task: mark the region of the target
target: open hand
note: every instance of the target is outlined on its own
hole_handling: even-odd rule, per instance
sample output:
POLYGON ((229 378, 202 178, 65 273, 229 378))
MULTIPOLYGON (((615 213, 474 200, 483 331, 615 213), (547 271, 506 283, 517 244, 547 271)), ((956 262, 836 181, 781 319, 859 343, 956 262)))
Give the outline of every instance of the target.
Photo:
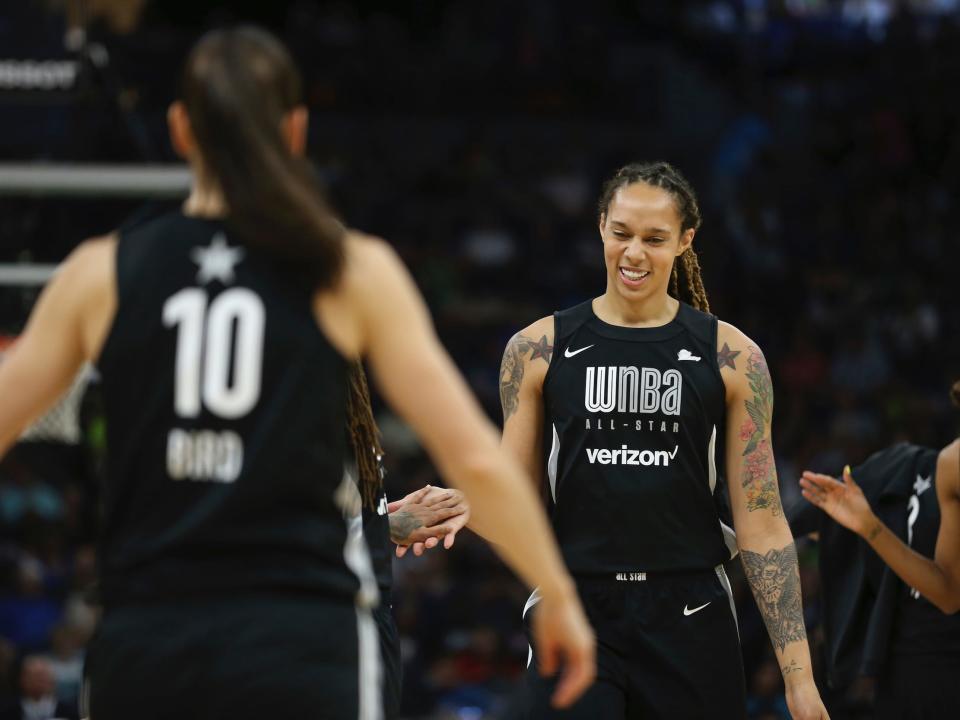
POLYGON ((834 520, 845 527, 861 535, 865 532, 870 525, 873 514, 868 502, 861 489, 853 479, 849 466, 845 466, 842 482, 827 475, 805 471, 800 481, 803 497, 824 511, 834 520))

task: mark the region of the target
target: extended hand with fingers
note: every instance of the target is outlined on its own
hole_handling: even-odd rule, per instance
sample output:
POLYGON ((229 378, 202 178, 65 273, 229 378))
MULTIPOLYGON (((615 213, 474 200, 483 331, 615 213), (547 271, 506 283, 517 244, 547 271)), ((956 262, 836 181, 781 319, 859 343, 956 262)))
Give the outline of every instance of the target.
POLYGON ((470 507, 463 493, 459 490, 426 485, 425 487, 387 505, 390 523, 391 540, 397 544, 396 557, 403 557, 412 546, 415 555, 421 555, 425 550, 436 547, 442 539, 445 550, 453 546, 456 535, 468 522, 470 517, 470 507))
POLYGON ((805 471, 800 481, 803 497, 824 511, 838 523, 855 532, 862 535, 871 524, 873 513, 868 502, 861 489, 854 480, 850 469, 848 465, 844 469, 842 482, 827 475, 805 471))

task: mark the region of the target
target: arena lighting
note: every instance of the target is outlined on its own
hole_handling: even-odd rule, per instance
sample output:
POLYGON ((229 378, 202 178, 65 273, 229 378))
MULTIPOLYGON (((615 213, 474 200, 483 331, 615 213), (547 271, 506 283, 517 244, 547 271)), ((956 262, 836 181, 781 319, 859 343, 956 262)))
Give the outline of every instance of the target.
MULTIPOLYGON (((190 190, 191 176, 187 165, 166 164, 141 165, 135 164, 113 165, 101 164, 12 164, 0 163, 0 196, 56 196, 73 197, 94 195, 101 197, 175 198, 185 196, 190 190)), ((12 263, 0 265, 0 286, 43 286, 58 266, 53 264, 12 263)))
POLYGON ((101 164, 0 164, 0 196, 74 196, 169 198, 186 195, 190 189, 191 177, 187 165, 165 164, 138 165, 134 164, 115 165, 101 164))

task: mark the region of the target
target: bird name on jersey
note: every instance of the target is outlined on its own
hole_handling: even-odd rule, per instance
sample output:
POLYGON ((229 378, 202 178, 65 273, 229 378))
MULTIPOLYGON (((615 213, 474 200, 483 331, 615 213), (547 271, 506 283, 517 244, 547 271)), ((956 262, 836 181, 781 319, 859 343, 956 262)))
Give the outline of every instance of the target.
POLYGON ((204 481, 224 483, 232 483, 237 479, 243 466, 244 448, 242 439, 237 433, 229 430, 222 431, 204 430, 186 430, 175 428, 169 432, 167 447, 167 472, 171 479, 178 480, 204 481))

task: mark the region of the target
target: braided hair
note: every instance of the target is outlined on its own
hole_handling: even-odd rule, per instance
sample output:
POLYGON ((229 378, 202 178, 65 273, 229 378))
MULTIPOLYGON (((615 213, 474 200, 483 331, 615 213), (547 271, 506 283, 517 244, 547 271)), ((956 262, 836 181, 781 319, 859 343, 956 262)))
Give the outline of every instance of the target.
MULTIPOLYGON (((631 163, 620 168, 615 175, 604 183, 598 205, 598 214, 600 218, 605 216, 615 193, 621 188, 640 182, 663 189, 673 197, 681 222, 681 233, 691 229, 698 230, 702 221, 699 207, 693 187, 673 165, 662 162, 631 163)), ((669 291, 672 296, 703 312, 710 312, 708 297, 702 281, 698 256, 691 246, 686 249, 674 263, 670 280, 669 291), (679 275, 683 275, 682 287, 679 275)))
POLYGON ((374 419, 365 371, 360 361, 356 361, 351 365, 348 376, 347 417, 347 432, 356 462, 358 475, 358 485, 363 502, 369 509, 375 509, 382 487, 381 459, 383 452, 379 437, 379 432, 374 419))

